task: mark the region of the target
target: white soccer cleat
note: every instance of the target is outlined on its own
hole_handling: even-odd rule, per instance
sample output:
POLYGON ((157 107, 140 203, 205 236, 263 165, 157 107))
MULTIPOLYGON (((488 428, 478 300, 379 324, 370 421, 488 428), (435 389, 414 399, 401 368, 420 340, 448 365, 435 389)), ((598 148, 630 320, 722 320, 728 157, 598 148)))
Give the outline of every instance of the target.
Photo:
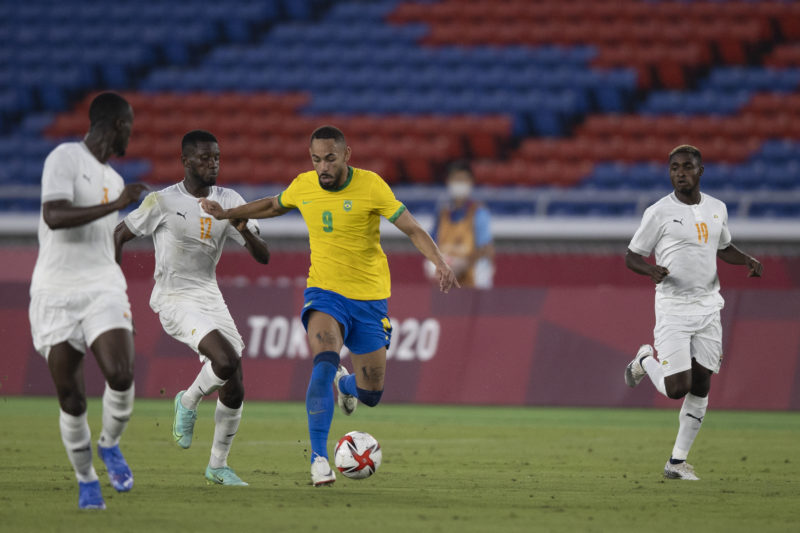
POLYGON ((343 365, 340 364, 334 378, 338 394, 337 401, 339 407, 345 415, 350 416, 355 411, 358 404, 358 400, 356 396, 345 394, 340 387, 339 383, 340 379, 350 374, 343 365))
POLYGON ((654 352, 652 346, 648 344, 643 344, 639 349, 635 357, 626 367, 624 376, 625 382, 629 387, 635 387, 639 384, 646 374, 646 371, 641 363, 643 359, 649 356, 652 357, 654 352))
POLYGON ((685 461, 678 464, 673 464, 668 460, 664 468, 664 477, 668 479, 696 480, 700 480, 695 473, 693 466, 685 461))
POLYGON ((335 474, 329 463, 327 458, 317 455, 311 465, 311 477, 312 483, 315 487, 331 485, 335 482, 336 478, 335 474))

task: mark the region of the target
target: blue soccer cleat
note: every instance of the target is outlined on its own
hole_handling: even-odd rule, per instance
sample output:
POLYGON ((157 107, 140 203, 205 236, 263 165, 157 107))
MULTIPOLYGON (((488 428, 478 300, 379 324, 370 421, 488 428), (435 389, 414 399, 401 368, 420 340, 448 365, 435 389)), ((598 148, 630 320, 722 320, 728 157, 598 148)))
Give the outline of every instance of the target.
POLYGON ((110 482, 113 488, 119 492, 125 492, 130 491, 133 486, 134 480, 132 473, 120 450, 118 445, 110 447, 103 447, 98 445, 98 455, 105 464, 110 482))
POLYGON ((79 482, 79 509, 91 509, 104 510, 106 507, 102 495, 99 481, 96 480, 91 482, 79 482))
POLYGON ((206 479, 211 483, 229 486, 248 486, 248 484, 239 478, 231 468, 227 466, 219 468, 213 468, 208 465, 205 474, 206 479))
POLYGON ((197 410, 193 410, 183 407, 181 400, 182 396, 187 391, 181 391, 175 396, 174 407, 174 412, 173 435, 175 441, 181 448, 188 449, 191 445, 194 427, 197 417, 197 410))

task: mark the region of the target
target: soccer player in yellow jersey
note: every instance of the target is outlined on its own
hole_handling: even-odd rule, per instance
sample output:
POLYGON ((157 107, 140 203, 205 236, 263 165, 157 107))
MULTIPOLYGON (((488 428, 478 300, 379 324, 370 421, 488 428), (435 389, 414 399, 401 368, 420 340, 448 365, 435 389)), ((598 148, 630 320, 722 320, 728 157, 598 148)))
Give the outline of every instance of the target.
POLYGON ((228 210, 207 198, 200 201, 203 209, 218 219, 268 218, 282 215, 298 208, 308 227, 311 255, 311 263, 301 317, 307 332, 310 347, 315 357, 306 399, 311 447, 311 476, 313 485, 318 486, 334 483, 335 476, 328 462, 327 441, 333 414, 333 382, 337 383, 339 407, 348 415, 354 411, 359 401, 371 407, 378 404, 383 391, 387 349, 392 331, 388 316, 387 300, 390 295, 390 277, 387 259, 380 245, 379 223, 382 215, 407 234, 417 249, 435 265, 440 288, 445 293, 459 283, 433 240, 377 174, 348 166, 351 151, 342 132, 333 126, 322 126, 311 134, 310 153, 315 171, 300 173, 279 196, 264 198, 228 210), (354 372, 351 376, 340 363, 339 353, 344 344, 352 354, 354 372))

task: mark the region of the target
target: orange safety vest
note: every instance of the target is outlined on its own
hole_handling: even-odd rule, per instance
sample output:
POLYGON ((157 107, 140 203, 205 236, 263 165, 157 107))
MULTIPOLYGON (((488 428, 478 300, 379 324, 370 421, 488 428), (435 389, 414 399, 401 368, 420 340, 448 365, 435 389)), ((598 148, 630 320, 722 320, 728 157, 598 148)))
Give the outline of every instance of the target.
MULTIPOLYGON (((443 208, 439 214, 437 237, 439 248, 445 256, 467 259, 475 252, 474 216, 479 204, 470 203, 465 216, 457 222, 452 222, 452 210, 448 207, 443 208)), ((474 287, 474 263, 473 266, 461 275, 458 280, 462 287, 474 287)))

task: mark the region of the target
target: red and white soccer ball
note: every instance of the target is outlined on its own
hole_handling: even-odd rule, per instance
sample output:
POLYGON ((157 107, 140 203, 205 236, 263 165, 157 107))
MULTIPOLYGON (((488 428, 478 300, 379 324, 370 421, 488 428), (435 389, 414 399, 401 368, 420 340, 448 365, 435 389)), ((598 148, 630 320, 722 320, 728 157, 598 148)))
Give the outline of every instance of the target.
POLYGON ((380 445, 376 439, 368 433, 357 431, 353 431, 348 433, 339 440, 334 453, 334 463, 338 470, 347 477, 354 479, 366 479, 376 472, 382 461, 382 453, 380 445))

